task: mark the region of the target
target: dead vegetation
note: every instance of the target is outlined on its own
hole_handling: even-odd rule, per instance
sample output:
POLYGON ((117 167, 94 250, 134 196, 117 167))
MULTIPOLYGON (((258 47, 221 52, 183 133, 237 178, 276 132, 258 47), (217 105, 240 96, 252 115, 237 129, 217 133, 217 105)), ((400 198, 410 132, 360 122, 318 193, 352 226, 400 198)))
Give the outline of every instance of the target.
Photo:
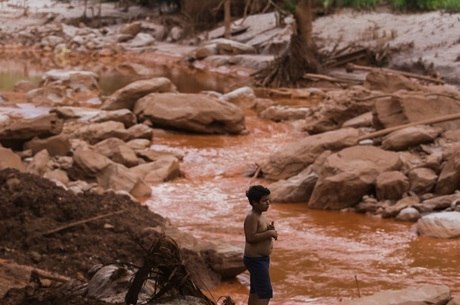
POLYGON ((160 235, 156 240, 154 240, 149 248, 144 250, 146 254, 143 261, 143 265, 139 268, 135 275, 131 285, 126 295, 125 300, 126 304, 137 304, 138 296, 144 283, 148 279, 152 279, 155 283, 155 291, 151 299, 151 303, 165 298, 169 299, 181 296, 193 296, 203 300, 203 304, 212 305, 216 304, 203 293, 192 280, 188 271, 182 261, 179 248, 176 242, 172 239, 164 235, 160 235))

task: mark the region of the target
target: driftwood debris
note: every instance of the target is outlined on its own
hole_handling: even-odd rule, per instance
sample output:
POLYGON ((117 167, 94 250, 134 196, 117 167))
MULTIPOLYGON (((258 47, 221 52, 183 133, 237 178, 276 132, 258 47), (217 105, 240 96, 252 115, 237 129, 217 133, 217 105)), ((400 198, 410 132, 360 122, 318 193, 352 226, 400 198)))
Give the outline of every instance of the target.
POLYGON ((391 50, 388 44, 384 46, 377 48, 372 48, 365 46, 350 44, 338 50, 338 44, 336 44, 333 49, 329 52, 324 52, 320 55, 324 58, 322 62, 324 67, 328 68, 332 68, 347 65, 345 64, 356 62, 367 62, 379 66, 384 64, 391 50))
POLYGON ((348 63, 346 67, 347 72, 352 72, 355 70, 368 71, 379 70, 384 72, 393 73, 399 74, 410 78, 414 78, 438 84, 442 84, 446 83, 443 80, 431 77, 421 75, 408 72, 400 71, 392 69, 386 68, 376 68, 359 65, 348 63))
POLYGON ((11 260, 0 259, 0 267, 7 270, 23 269, 27 272, 34 273, 39 276, 39 278, 47 279, 53 281, 65 283, 71 280, 71 278, 55 273, 45 270, 36 268, 29 266, 23 265, 19 265, 15 262, 9 261, 11 260))
POLYGON ((357 140, 362 141, 360 140, 370 139, 386 135, 394 131, 399 130, 404 128, 418 125, 422 125, 431 124, 460 119, 460 113, 456 113, 454 114, 446 115, 434 118, 424 120, 416 122, 409 123, 392 127, 387 128, 365 135, 362 136, 357 140))
POLYGON ((143 264, 137 271, 125 297, 125 303, 129 305, 133 304, 137 304, 138 296, 145 281, 149 278, 155 280, 155 294, 151 297, 151 301, 156 301, 161 299, 162 297, 179 295, 184 296, 193 296, 202 300, 205 305, 215 305, 215 303, 205 295, 192 280, 188 271, 182 261, 180 248, 174 240, 164 235, 160 235, 152 244, 145 255, 143 264))
POLYGON ((120 214, 126 211, 126 209, 122 210, 105 214, 82 220, 70 223, 59 227, 45 232, 40 235, 45 236, 51 235, 58 232, 80 225, 97 220, 115 215, 120 214))
POLYGON ((305 73, 303 77, 305 79, 307 79, 313 81, 328 81, 334 83, 338 83, 355 84, 358 82, 353 80, 348 79, 344 79, 335 77, 332 77, 327 75, 310 73, 305 73))
POLYGON ((256 163, 255 166, 256 164, 256 170, 253 175, 249 181, 248 185, 252 185, 252 184, 254 181, 259 175, 261 170, 261 166, 260 165, 256 163))

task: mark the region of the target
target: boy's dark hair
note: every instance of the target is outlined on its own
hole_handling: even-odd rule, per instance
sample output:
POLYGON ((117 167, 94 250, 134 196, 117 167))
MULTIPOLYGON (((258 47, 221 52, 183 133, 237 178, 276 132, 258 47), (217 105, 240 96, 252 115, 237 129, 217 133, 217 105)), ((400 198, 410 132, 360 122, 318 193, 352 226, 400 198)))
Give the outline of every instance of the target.
POLYGON ((267 196, 270 194, 270 190, 267 188, 261 185, 253 185, 246 191, 246 195, 251 205, 255 202, 259 202, 262 197, 267 196))

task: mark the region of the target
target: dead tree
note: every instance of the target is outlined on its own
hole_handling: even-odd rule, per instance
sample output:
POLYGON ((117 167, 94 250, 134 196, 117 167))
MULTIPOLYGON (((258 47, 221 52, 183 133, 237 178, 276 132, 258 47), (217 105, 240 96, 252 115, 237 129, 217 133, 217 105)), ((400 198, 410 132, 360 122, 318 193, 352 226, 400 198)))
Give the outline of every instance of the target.
POLYGON ((312 0, 298 0, 296 5, 294 14, 295 22, 295 28, 291 37, 290 43, 283 53, 278 57, 267 67, 254 73, 254 76, 261 86, 270 87, 294 86, 300 84, 305 73, 317 73, 320 68, 313 39, 313 31, 312 26, 313 22, 312 5, 312 0))

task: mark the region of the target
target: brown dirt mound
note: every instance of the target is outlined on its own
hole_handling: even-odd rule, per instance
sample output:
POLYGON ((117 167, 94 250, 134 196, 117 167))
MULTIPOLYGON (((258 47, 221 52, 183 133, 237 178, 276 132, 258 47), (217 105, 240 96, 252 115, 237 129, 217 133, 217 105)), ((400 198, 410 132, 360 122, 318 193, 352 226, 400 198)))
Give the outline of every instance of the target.
POLYGON ((37 305, 116 305, 113 303, 108 303, 101 301, 86 298, 80 295, 76 295, 74 291, 76 290, 75 284, 71 283, 56 286, 49 288, 41 288, 30 285, 25 288, 17 289, 17 288, 9 290, 6 296, 0 300, 1 305, 28 305, 32 304, 37 305))
POLYGON ((90 268, 97 264, 124 263, 138 264, 142 260, 144 253, 136 242, 134 237, 139 237, 146 227, 162 226, 165 222, 164 218, 152 212, 146 207, 132 201, 128 196, 118 195, 112 193, 101 195, 86 193, 76 195, 57 186, 52 182, 34 175, 21 173, 15 170, 8 169, 0 171, 0 257, 13 260, 20 264, 29 265, 48 270, 74 278, 82 279, 90 268), (123 213, 92 221, 50 234, 42 234, 70 223, 118 211, 123 213))

